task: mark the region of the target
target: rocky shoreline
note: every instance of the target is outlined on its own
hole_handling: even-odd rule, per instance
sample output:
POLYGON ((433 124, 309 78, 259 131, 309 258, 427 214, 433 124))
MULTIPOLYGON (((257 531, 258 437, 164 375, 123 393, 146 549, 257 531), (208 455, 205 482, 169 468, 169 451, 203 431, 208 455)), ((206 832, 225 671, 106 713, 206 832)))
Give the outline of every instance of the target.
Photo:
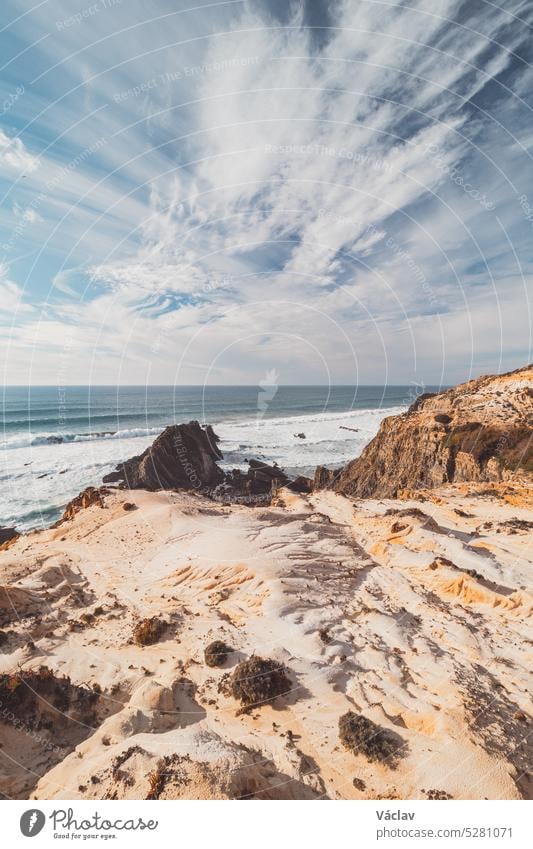
POLYGON ((248 472, 222 472, 216 433, 194 422, 167 428, 142 455, 127 460, 98 487, 89 487, 68 505, 62 519, 48 530, 16 536, 7 529, 0 559, 0 792, 7 798, 64 799, 164 798, 361 799, 531 798, 531 590, 532 547, 531 426, 533 375, 530 367, 507 375, 481 379, 417 402, 405 415, 388 419, 360 457, 336 473, 319 468, 314 479, 289 480, 282 470, 250 459, 248 472))

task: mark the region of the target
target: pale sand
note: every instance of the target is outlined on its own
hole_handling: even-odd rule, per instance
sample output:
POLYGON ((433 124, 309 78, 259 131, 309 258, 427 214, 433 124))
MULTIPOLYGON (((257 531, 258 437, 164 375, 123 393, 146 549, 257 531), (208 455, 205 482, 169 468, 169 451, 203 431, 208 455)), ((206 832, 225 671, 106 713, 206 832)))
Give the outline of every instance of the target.
POLYGON ((0 555, 0 579, 13 603, 10 641, 0 658, 2 673, 45 665, 79 685, 100 686, 105 693, 96 727, 53 725, 35 740, 26 729, 0 722, 0 789, 7 797, 58 798, 146 798, 153 783, 149 775, 160 767, 167 777, 156 790, 160 798, 426 798, 429 790, 443 791, 456 799, 513 799, 531 795, 526 736, 531 733, 531 593, 531 533, 502 524, 510 520, 532 518, 527 492, 501 485, 500 496, 488 495, 480 485, 449 486, 414 501, 353 501, 328 491, 305 497, 282 491, 280 506, 261 509, 225 507, 187 493, 114 492, 105 498, 106 507, 91 506, 57 528, 22 538, 0 555), (234 699, 218 692, 218 682, 237 662, 253 653, 285 662, 295 686, 291 694, 243 715, 234 699), (396 733, 408 745, 395 770, 344 750, 338 739, 338 718, 352 709, 396 733), (137 619, 155 614, 170 623, 159 643, 141 648, 129 642, 137 619), (204 664, 203 649, 213 639, 222 638, 237 650, 224 669, 211 669, 204 664), (425 517, 385 515, 385 511, 417 507, 437 522, 426 527, 425 517), (105 609, 86 625, 79 618, 99 606, 105 609), (139 508, 125 512, 126 500, 139 508), (46 739, 58 748, 47 752, 46 739))

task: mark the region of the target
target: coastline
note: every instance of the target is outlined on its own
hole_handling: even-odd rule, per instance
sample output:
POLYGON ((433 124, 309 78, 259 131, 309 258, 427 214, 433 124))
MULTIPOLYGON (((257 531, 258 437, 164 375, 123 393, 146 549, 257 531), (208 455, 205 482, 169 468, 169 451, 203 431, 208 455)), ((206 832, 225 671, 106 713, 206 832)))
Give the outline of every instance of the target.
MULTIPOLYGON (((80 432, 57 432, 10 434, 0 451, 3 487, 0 509, 0 525, 16 526, 21 531, 47 527, 59 518, 66 504, 86 486, 99 484, 103 476, 112 470, 117 463, 146 449, 173 419, 170 414, 162 423, 143 431, 136 420, 134 428, 118 430, 112 435, 96 438, 80 432)), ((304 415, 269 416, 224 420, 214 425, 220 435, 224 458, 222 465, 226 470, 245 467, 244 459, 254 456, 266 462, 276 462, 294 474, 312 474, 317 465, 325 462, 331 468, 341 465, 358 454, 376 433, 383 417, 399 411, 398 406, 329 412, 314 411, 304 415), (341 426, 355 427, 357 432, 343 430, 341 426), (295 436, 301 432, 305 433, 305 440, 295 436)))
POLYGON ((361 455, 333 474, 318 466, 312 478, 286 476, 280 467, 249 458, 247 471, 224 471, 217 432, 194 421, 166 428, 146 451, 118 464, 98 488, 88 487, 67 505, 62 519, 50 528, 6 539, 0 554, 0 689, 3 767, 0 790, 7 797, 51 799, 532 799, 529 647, 533 641, 531 435, 532 367, 506 374, 485 377, 416 400, 403 415, 386 417, 361 455))

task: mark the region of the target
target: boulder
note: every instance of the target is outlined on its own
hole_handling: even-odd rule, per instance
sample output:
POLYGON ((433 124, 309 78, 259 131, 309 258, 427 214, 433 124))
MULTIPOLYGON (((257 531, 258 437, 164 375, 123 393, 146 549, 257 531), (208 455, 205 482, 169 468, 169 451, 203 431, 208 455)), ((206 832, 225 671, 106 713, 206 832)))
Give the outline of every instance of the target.
POLYGON ((4 547, 6 548, 14 542, 20 535, 14 527, 0 527, 0 548, 4 547))
POLYGON ((219 439, 210 426, 202 427, 196 420, 185 424, 169 426, 158 436, 150 447, 139 456, 131 458, 118 466, 115 471, 105 476, 104 483, 119 482, 128 489, 144 489, 152 491, 167 489, 200 489, 214 487, 223 481, 225 475, 216 463, 223 457, 217 446, 219 439))
POLYGON ((58 526, 62 522, 73 518, 78 512, 91 506, 96 505, 103 509, 105 505, 103 496, 110 493, 108 488, 102 487, 96 488, 91 486, 88 487, 66 505, 62 518, 54 526, 58 526))
POLYGON ((287 484, 288 489, 294 492, 301 493, 311 493, 313 490, 313 479, 303 476, 297 476, 295 479, 287 484))
POLYGON ((276 465, 269 465, 261 461, 252 459, 248 461, 249 467, 246 472, 235 469, 225 475, 223 483, 213 492, 213 496, 219 500, 230 502, 234 501, 252 506, 269 505, 272 494, 278 487, 286 485, 289 479, 283 470, 276 465))
POLYGON ((261 461, 251 459, 249 462, 249 468, 246 476, 252 481, 252 490, 258 492, 263 492, 270 491, 274 482, 277 487, 284 484, 289 480, 284 471, 275 464, 269 465, 261 461))

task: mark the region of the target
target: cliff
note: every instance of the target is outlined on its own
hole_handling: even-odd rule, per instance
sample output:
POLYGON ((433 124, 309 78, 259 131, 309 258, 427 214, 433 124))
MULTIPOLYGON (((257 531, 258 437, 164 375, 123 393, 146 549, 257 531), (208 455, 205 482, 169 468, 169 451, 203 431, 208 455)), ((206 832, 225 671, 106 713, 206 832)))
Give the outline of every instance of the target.
MULTIPOLYGON (((388 417, 382 422, 379 432, 358 458, 352 461, 331 480, 322 483, 338 492, 355 497, 396 497, 401 490, 434 487, 453 482, 490 482, 503 481, 533 472, 533 366, 526 367, 500 376, 485 376, 457 386, 442 393, 420 396, 404 415, 388 417)), ((314 483, 321 488, 321 475, 314 483)))

